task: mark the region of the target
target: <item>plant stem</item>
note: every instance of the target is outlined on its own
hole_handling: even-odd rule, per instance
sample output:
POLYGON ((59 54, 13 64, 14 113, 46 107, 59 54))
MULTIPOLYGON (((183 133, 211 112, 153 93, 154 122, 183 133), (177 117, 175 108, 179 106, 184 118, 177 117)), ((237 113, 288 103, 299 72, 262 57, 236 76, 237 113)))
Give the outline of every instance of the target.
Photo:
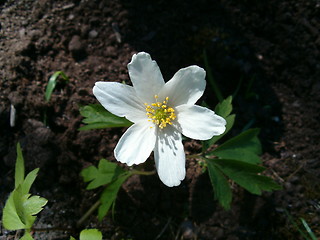
POLYGON ((153 175, 157 172, 155 171, 143 171, 137 170, 133 170, 132 169, 131 174, 146 175, 153 175))
POLYGON ((72 232, 73 230, 72 228, 62 227, 48 227, 46 228, 31 228, 31 231, 37 232, 41 232, 56 231, 61 231, 72 232))
POLYGON ((201 152, 200 154, 196 154, 188 155, 185 157, 188 159, 197 158, 201 157, 200 158, 202 157, 201 152))
MULTIPOLYGON (((80 227, 89 216, 100 206, 101 202, 99 199, 94 205, 92 205, 90 209, 79 219, 77 223, 77 227, 80 227)), ((130 175, 134 174, 145 175, 152 175, 156 173, 156 171, 144 171, 136 170, 132 170, 130 173, 130 175)))
POLYGON ((78 219, 77 226, 78 227, 80 227, 87 218, 98 208, 101 203, 99 199, 95 204, 91 206, 91 207, 80 219, 79 221, 78 219))

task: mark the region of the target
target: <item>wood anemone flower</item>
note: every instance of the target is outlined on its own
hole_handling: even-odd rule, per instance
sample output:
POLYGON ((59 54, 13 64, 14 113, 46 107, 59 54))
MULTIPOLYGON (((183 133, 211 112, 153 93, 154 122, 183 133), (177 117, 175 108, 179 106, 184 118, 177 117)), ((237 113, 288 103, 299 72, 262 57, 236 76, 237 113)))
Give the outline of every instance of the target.
POLYGON ((226 121, 207 108, 195 105, 197 101, 203 94, 206 85, 204 69, 194 65, 181 69, 174 75, 172 79, 165 83, 160 70, 156 62, 152 60, 149 54, 144 52, 137 53, 139 54, 134 54, 131 61, 128 65, 129 74, 133 87, 115 82, 96 82, 93 91, 94 94, 103 107, 115 115, 121 117, 125 117, 134 124, 130 126, 120 139, 114 151, 115 157, 118 161, 130 165, 144 163, 153 150, 157 172, 162 182, 169 187, 176 186, 185 178, 185 156, 181 134, 187 137, 200 140, 207 140, 216 135, 222 134, 225 130, 226 121))

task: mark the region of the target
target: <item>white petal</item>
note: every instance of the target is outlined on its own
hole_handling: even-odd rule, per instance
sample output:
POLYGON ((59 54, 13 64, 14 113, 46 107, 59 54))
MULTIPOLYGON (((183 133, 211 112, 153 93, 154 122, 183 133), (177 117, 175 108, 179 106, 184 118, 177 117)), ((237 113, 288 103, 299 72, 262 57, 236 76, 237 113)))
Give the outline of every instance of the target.
POLYGON ((152 60, 149 54, 144 52, 137 53, 139 54, 134 54, 131 61, 128 65, 129 75, 134 87, 138 97, 145 103, 151 103, 155 101, 154 96, 158 94, 163 85, 165 84, 160 70, 156 62, 157 61, 152 60))
POLYGON ((98 100, 102 105, 105 108, 112 113, 116 115, 121 117, 125 117, 132 122, 136 122, 146 118, 146 113, 144 105, 137 96, 135 92, 133 87, 115 82, 96 82, 93 89, 93 93, 98 100))
POLYGON ((205 70, 197 66, 189 66, 189 67, 181 69, 175 74, 171 80, 169 80, 161 90, 159 94, 159 99, 164 99, 165 97, 169 97, 169 102, 170 106, 178 106, 183 104, 187 104, 194 105, 198 99, 202 96, 205 89, 206 84, 205 77, 205 70))
POLYGON ((156 166, 159 177, 164 184, 170 187, 178 186, 185 177, 186 172, 185 167, 185 155, 181 137, 181 134, 172 127, 168 126, 160 130, 158 130, 158 134, 156 144, 154 151, 154 154, 156 166))
POLYGON ((143 120, 133 125, 129 128, 127 130, 124 134, 120 139, 114 151, 115 158, 119 161, 126 164, 130 166, 134 164, 139 164, 145 162, 148 157, 149 157, 155 146, 156 138, 156 129, 154 126, 150 128, 151 124, 147 120, 143 120))
POLYGON ((181 133, 187 137, 199 140, 207 140, 213 137, 213 136, 222 134, 225 130, 226 123, 225 119, 217 115, 212 111, 204 107, 196 105, 183 105, 176 107, 177 124, 175 126, 181 133))

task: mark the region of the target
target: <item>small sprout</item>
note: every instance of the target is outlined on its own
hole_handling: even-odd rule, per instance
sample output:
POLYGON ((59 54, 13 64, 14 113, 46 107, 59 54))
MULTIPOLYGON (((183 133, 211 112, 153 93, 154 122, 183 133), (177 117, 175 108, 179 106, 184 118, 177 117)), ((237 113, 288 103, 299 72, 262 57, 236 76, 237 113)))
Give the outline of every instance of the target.
POLYGON ((36 219, 36 215, 40 212, 47 203, 47 199, 37 196, 32 196, 29 191, 37 175, 39 168, 35 169, 25 176, 24 161, 20 145, 18 142, 17 147, 17 156, 15 172, 15 189, 11 193, 5 205, 3 210, 2 221, 4 227, 9 230, 15 230, 24 229, 25 231, 24 236, 20 239, 33 239, 30 233, 32 226, 36 219))
POLYGON ((59 78, 60 75, 64 81, 65 80, 67 83, 69 80, 69 79, 65 74, 63 71, 57 71, 50 77, 46 90, 45 94, 45 98, 46 102, 49 102, 51 98, 52 93, 55 88, 59 78))

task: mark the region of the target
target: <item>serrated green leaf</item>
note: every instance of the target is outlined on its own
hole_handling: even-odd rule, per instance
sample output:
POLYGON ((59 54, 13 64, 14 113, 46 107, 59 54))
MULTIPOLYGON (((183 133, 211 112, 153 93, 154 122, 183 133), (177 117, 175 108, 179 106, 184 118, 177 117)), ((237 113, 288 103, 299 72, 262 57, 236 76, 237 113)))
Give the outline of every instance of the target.
POLYGON ((17 155, 15 176, 16 180, 15 183, 15 189, 11 193, 4 207, 3 211, 2 220, 3 224, 6 229, 11 230, 26 229, 25 234, 22 239, 28 239, 32 238, 28 230, 30 229, 36 218, 35 214, 39 213, 42 209, 43 206, 47 203, 46 199, 36 196, 32 196, 29 194, 30 188, 34 181, 37 175, 39 169, 35 169, 31 172, 24 179, 24 162, 20 145, 17 143, 17 155))
POLYGON ((101 204, 98 210, 98 219, 101 221, 103 218, 108 212, 110 208, 115 202, 118 192, 120 189, 122 185, 131 174, 132 173, 128 172, 120 176, 113 182, 106 187, 102 194, 100 199, 101 203, 101 204))
POLYGON ((271 179, 271 178, 257 174, 263 171, 265 168, 257 165, 235 160, 225 159, 211 159, 213 164, 215 164, 223 173, 242 187, 254 194, 260 195, 262 191, 278 190, 282 188, 271 179))
POLYGON ((261 144, 258 138, 259 129, 250 129, 227 141, 214 150, 207 154, 207 156, 212 156, 212 155, 216 156, 220 158, 231 159, 242 161, 249 163, 260 163, 260 158, 258 155, 262 152, 261 148, 261 144))
POLYGON ((215 195, 215 199, 218 200, 222 207, 223 207, 227 210, 229 210, 232 199, 232 194, 228 181, 218 168, 213 164, 211 159, 206 159, 207 164, 207 168, 209 173, 210 180, 214 190, 215 195))
POLYGON ((123 169, 116 164, 108 161, 106 159, 102 159, 99 161, 98 168, 91 166, 82 170, 80 174, 83 178, 85 182, 90 182, 87 187, 87 189, 93 189, 107 184, 113 181, 121 174, 125 172, 123 169))
POLYGON ((233 107, 232 106, 232 96, 229 96, 229 97, 225 99, 221 102, 217 104, 214 111, 215 111, 215 113, 224 118, 228 117, 232 111, 233 107))
POLYGON ((28 174, 21 185, 21 190, 22 194, 27 194, 30 190, 31 187, 35 180, 37 176, 37 174, 39 170, 39 168, 37 168, 35 169, 28 174))
POLYGON ((19 189, 16 189, 14 195, 13 195, 15 207, 17 213, 21 221, 25 224, 24 229, 30 229, 35 221, 36 217, 35 215, 41 211, 47 202, 47 200, 38 196, 31 196, 31 194, 23 194, 21 188, 17 188, 19 189))
POLYGON ((43 206, 47 203, 46 199, 35 196, 30 197, 30 194, 23 194, 21 186, 20 186, 12 192, 9 197, 4 207, 2 219, 4 227, 9 230, 27 229, 31 228, 31 227, 34 222, 36 218, 34 215, 41 211, 43 206))
POLYGON ((16 149, 17 155, 15 169, 15 188, 17 188, 24 180, 25 169, 24 165, 24 161, 20 144, 21 143, 17 143, 16 149))
POLYGON ((116 116, 106 110, 102 105, 98 104, 92 104, 80 108, 80 114, 84 117, 83 122, 83 123, 88 124, 84 126, 79 128, 79 130, 86 130, 103 128, 122 127, 128 127, 132 125, 132 122, 129 121, 125 118, 116 116))
POLYGON ((39 196, 32 196, 25 200, 25 201, 23 205, 25 213, 27 216, 34 215, 38 214, 43 208, 46 204, 47 203, 47 199, 43 198, 39 196))
POLYGON ((67 83, 69 79, 65 74, 65 73, 61 71, 57 71, 51 76, 48 82, 48 84, 46 88, 45 97, 46 102, 49 102, 53 91, 56 86, 59 76, 61 76, 63 80, 65 80, 67 83))
POLYGON ((95 229, 84 229, 86 230, 82 230, 80 234, 80 240, 102 240, 102 234, 99 230, 95 229))

